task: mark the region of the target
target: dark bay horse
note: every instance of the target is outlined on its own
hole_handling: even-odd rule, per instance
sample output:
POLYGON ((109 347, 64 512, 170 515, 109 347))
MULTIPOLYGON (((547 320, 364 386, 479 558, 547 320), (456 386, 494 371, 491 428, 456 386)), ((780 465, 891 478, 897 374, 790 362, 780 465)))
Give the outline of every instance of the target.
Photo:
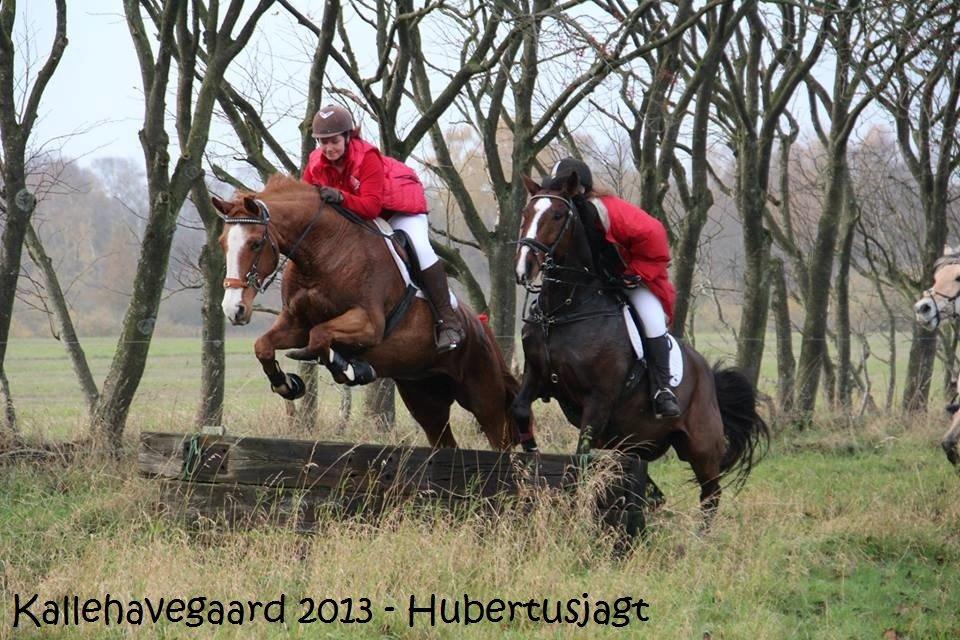
POLYGON ((519 386, 507 366, 488 326, 461 301, 458 310, 467 336, 455 351, 438 355, 435 344, 433 313, 423 298, 407 296, 407 286, 381 233, 375 225, 322 203, 315 187, 278 174, 270 178, 261 193, 237 193, 232 201, 211 199, 226 223, 220 241, 228 262, 223 309, 234 326, 250 322, 254 297, 268 285, 282 254, 288 258, 282 278, 282 310, 271 328, 256 340, 255 351, 274 392, 289 400, 303 396, 304 384, 297 375, 284 373, 276 359, 277 350, 292 349, 289 356, 326 365, 338 383, 365 384, 380 376, 394 379, 402 400, 425 432, 431 446, 456 447, 449 425, 450 409, 454 400, 475 416, 493 448, 505 451, 517 443, 519 433, 509 410, 519 386), (407 304, 406 313, 391 313, 407 304))
POLYGON ((700 503, 708 522, 718 505, 723 474, 734 473, 735 481, 743 483, 755 462, 755 454, 769 438, 768 428, 756 409, 755 389, 742 374, 732 369, 711 368, 700 354, 683 344, 684 377, 676 392, 682 411, 681 417, 661 420, 653 416, 649 386, 645 383, 629 339, 620 291, 598 273, 584 224, 596 224, 596 219, 582 220, 590 212, 576 209, 574 198, 580 188, 577 174, 555 180, 544 188, 524 176, 531 197, 524 211, 517 257, 517 280, 526 285, 542 275, 542 284, 522 332, 525 361, 522 385, 513 407, 521 432, 525 431, 533 399, 556 398, 567 419, 581 431, 578 453, 586 453, 594 446, 628 451, 648 461, 661 457, 671 445, 681 459, 689 463, 701 488, 700 503))

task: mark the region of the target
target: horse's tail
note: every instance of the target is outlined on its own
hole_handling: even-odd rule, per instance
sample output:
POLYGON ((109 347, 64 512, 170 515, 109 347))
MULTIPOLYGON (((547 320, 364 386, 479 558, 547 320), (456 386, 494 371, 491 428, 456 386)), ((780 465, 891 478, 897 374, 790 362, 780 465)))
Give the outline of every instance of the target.
POLYGON ((742 486, 753 467, 758 461, 769 444, 769 429, 762 417, 757 412, 757 400, 755 388, 740 371, 734 368, 723 368, 718 362, 713 369, 717 399, 727 441, 727 448, 721 463, 722 473, 734 472, 733 484, 736 488, 742 486))
POLYGON ((528 434, 522 434, 512 410, 512 405, 520 389, 520 384, 511 371, 504 358, 503 353, 496 340, 488 321, 488 315, 479 313, 478 318, 482 326, 489 347, 495 355, 500 370, 505 392, 504 405, 508 431, 511 435, 513 445, 520 444, 525 440, 533 438, 534 428, 534 420, 531 415, 528 434))

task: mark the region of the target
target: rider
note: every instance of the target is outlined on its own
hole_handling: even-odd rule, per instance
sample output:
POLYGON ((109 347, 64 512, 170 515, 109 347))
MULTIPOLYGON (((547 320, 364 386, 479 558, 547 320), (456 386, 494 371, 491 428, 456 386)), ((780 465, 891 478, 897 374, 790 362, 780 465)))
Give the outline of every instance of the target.
POLYGON ((672 321, 676 292, 668 278, 669 246, 666 232, 661 222, 638 207, 613 195, 594 189, 591 171, 585 163, 573 158, 564 158, 553 167, 553 177, 568 177, 573 173, 577 173, 582 194, 574 197, 575 205, 579 208, 594 207, 606 241, 616 248, 616 270, 623 279, 628 299, 640 319, 645 336, 646 354, 656 390, 654 394, 655 413, 661 417, 675 417, 680 415, 679 403, 670 386, 670 343, 667 335, 668 323, 672 321))
POLYGON ((445 269, 429 242, 426 198, 422 184, 414 171, 399 161, 382 154, 377 147, 361 139, 351 113, 339 104, 321 107, 314 117, 312 128, 318 147, 311 153, 302 180, 318 187, 323 202, 339 204, 366 219, 384 218, 394 230, 403 230, 410 238, 421 268, 421 281, 437 316, 437 349, 442 353, 455 349, 464 340, 464 332, 459 318, 451 305, 445 269))

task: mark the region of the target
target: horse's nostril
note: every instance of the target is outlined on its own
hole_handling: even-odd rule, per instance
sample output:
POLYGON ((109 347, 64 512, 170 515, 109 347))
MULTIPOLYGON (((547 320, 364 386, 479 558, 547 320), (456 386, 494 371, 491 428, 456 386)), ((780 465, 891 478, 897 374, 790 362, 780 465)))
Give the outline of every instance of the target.
POLYGON ((923 314, 929 313, 930 309, 930 305, 928 303, 924 303, 919 306, 918 311, 923 314))
POLYGON ((245 305, 241 303, 242 304, 238 304, 237 311, 237 318, 240 318, 244 316, 246 310, 245 305))

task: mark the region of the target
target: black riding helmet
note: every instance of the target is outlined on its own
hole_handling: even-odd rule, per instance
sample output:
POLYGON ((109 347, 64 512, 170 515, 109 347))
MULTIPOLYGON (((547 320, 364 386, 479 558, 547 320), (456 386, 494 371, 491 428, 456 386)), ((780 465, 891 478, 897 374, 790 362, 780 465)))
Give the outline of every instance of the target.
POLYGON ((576 173, 580 183, 587 192, 591 191, 593 186, 591 169, 583 161, 570 157, 561 160, 553 167, 551 178, 568 178, 571 174, 576 173))

